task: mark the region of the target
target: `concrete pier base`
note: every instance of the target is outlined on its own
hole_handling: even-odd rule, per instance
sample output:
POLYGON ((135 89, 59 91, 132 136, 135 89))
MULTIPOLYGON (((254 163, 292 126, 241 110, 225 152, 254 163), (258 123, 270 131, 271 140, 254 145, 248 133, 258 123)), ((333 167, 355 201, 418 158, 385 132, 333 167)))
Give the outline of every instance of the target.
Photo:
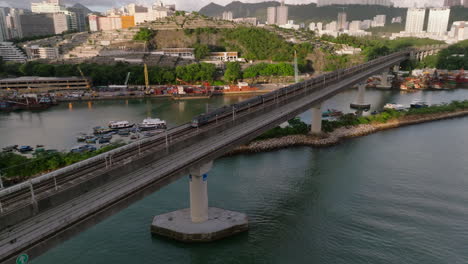
POLYGON ((365 110, 370 109, 371 105, 365 103, 365 96, 366 84, 364 83, 362 83, 358 85, 358 91, 356 103, 349 104, 352 109, 362 110, 365 110))
POLYGON ((248 218, 246 214, 212 207, 208 207, 208 218, 206 221, 197 223, 192 221, 189 208, 176 211, 156 216, 153 220, 151 227, 151 231, 153 234, 184 242, 192 243, 195 242, 208 242, 220 239, 240 233, 248 230, 248 218))

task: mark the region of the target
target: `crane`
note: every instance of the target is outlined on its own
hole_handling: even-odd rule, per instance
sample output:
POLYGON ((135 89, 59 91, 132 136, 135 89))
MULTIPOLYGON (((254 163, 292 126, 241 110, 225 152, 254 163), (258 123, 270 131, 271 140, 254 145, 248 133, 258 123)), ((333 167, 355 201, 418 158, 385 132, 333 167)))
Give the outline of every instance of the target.
POLYGON ((149 84, 149 78, 147 65, 145 62, 144 66, 144 70, 145 84, 145 94, 149 95, 150 93, 151 95, 149 84))
POLYGON ((128 72, 127 75, 127 77, 126 77, 124 85, 128 88, 128 84, 131 73, 132 72, 128 72))
MULTIPOLYGON (((83 72, 80 67, 81 66, 77 66, 77 68, 81 76, 85 79, 86 79, 86 78, 83 72)), ((91 88, 88 81, 87 80, 86 88, 89 89, 91 88)))

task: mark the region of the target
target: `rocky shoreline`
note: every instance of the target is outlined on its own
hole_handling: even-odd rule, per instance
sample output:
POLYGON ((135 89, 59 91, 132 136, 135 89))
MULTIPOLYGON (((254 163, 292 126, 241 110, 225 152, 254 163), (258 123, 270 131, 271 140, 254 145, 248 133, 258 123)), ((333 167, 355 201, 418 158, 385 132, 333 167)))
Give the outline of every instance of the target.
POLYGON ((433 121, 460 117, 468 115, 468 110, 463 110, 461 111, 442 113, 417 115, 405 116, 401 118, 388 121, 387 123, 381 123, 360 125, 351 127, 341 127, 330 133, 324 133, 321 135, 294 135, 251 142, 247 145, 239 146, 227 154, 228 155, 255 153, 271 151, 286 148, 298 146, 325 147, 338 144, 343 140, 367 135, 381 131, 409 125, 424 123, 433 121))

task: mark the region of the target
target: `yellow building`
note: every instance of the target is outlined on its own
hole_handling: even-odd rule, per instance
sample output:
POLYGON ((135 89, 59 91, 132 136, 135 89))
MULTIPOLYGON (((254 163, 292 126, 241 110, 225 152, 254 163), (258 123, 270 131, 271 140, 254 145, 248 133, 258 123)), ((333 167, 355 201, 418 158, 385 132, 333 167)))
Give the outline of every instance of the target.
POLYGON ((122 26, 123 29, 130 28, 135 26, 135 21, 134 16, 121 16, 122 26))

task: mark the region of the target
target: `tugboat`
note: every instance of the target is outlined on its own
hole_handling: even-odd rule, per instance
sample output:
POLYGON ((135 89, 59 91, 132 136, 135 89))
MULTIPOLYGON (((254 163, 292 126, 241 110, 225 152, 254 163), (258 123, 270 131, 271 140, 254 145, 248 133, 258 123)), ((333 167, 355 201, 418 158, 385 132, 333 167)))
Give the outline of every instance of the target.
POLYGON ((110 129, 123 129, 130 128, 134 126, 135 125, 127 121, 110 121, 108 125, 110 129))
POLYGON ((139 129, 142 131, 153 130, 157 129, 161 129, 162 130, 167 128, 166 123, 164 120, 161 120, 157 118, 156 119, 146 118, 148 119, 144 119, 142 123, 138 125, 139 129))

